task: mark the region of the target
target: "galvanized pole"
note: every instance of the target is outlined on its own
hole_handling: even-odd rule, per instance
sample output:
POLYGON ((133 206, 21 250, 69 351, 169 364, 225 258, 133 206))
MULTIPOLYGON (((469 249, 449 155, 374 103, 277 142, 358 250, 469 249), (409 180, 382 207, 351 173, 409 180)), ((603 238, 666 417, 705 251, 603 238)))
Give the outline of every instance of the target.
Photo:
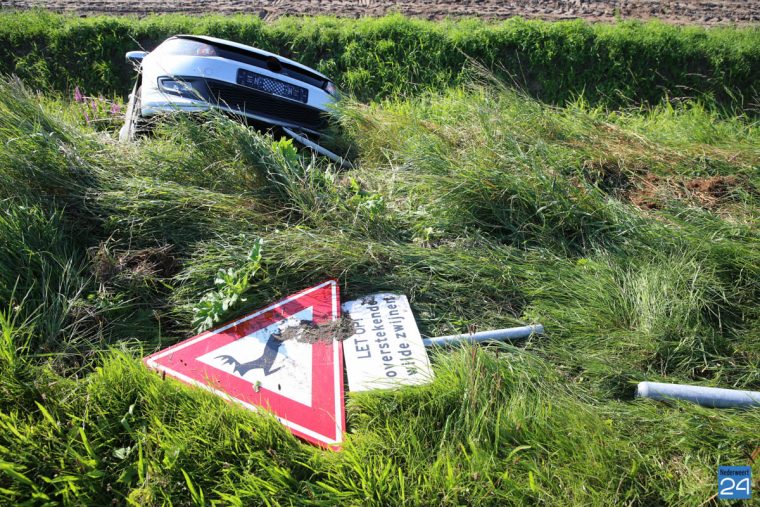
POLYGON ((675 399, 689 401, 704 406, 716 408, 739 407, 760 407, 760 392, 696 386, 653 382, 639 382, 636 396, 658 400, 675 399))
POLYGON ((433 338, 424 338, 423 342, 426 347, 451 345, 457 343, 476 343, 496 340, 501 341, 527 338, 535 334, 544 334, 544 329, 541 324, 481 332, 470 334, 449 335, 433 338))
POLYGON ((311 149, 317 153, 326 156, 334 162, 335 162, 345 169, 350 169, 354 168, 353 164, 349 161, 330 151, 318 144, 311 141, 305 137, 286 127, 282 127, 283 131, 305 146, 311 149))

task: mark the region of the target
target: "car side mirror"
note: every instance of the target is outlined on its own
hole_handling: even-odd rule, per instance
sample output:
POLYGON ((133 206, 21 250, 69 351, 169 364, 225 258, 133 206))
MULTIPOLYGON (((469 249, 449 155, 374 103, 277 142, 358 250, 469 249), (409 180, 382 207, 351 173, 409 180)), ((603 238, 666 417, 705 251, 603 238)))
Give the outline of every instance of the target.
POLYGON ((126 61, 131 63, 136 66, 139 66, 144 58, 149 52, 143 51, 130 51, 126 53, 126 61))

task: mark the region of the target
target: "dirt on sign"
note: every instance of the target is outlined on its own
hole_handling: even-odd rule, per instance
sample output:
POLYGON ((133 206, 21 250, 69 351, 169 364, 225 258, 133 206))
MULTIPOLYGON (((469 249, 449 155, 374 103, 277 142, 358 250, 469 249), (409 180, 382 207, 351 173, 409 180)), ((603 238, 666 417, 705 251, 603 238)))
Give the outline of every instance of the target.
POLYGON ((311 321, 301 321, 300 326, 285 329, 278 335, 278 339, 282 341, 293 340, 303 343, 307 343, 311 344, 319 342, 331 343, 335 340, 342 341, 351 336, 352 332, 352 326, 350 317, 343 315, 338 320, 316 324, 311 321))

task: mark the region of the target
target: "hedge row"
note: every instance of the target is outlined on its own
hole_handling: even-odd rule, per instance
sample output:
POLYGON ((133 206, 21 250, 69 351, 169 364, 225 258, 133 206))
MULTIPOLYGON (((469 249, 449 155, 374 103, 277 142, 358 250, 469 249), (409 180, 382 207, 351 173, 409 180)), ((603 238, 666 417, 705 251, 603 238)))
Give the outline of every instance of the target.
POLYGON ((179 33, 207 34, 246 43, 291 57, 334 77, 342 88, 363 100, 417 92, 432 87, 442 87, 466 81, 470 58, 544 101, 561 104, 582 94, 592 103, 613 106, 635 102, 658 102, 667 97, 699 97, 737 108, 752 109, 760 100, 760 28, 717 28, 679 27, 657 23, 620 22, 614 25, 592 24, 580 21, 566 22, 528 21, 516 18, 495 24, 477 20, 434 22, 409 19, 398 15, 357 20, 328 18, 286 18, 267 23, 254 16, 203 16, 165 15, 142 18, 102 16, 82 18, 37 11, 0 13, 0 73, 15 73, 36 88, 69 92, 76 84, 91 94, 126 95, 133 77, 124 59, 124 52, 141 47, 149 50, 168 36, 179 33))

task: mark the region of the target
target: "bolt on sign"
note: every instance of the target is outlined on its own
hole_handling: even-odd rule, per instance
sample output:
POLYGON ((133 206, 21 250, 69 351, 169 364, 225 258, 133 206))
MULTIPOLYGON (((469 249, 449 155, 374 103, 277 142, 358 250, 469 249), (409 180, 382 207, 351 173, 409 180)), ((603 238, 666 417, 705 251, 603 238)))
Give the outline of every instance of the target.
POLYGON ((403 385, 418 385, 432 381, 433 375, 427 353, 406 296, 387 293, 378 293, 357 300, 345 302, 342 306, 343 312, 350 317, 353 327, 353 335, 342 342, 350 391, 362 391, 391 388, 403 385))
POLYGON ((325 326, 325 333, 307 333, 311 337, 304 340, 304 332, 338 320, 340 316, 339 288, 336 281, 332 280, 300 292, 232 322, 201 334, 145 358, 147 366, 191 385, 199 387, 253 410, 265 408, 296 435, 314 444, 336 450, 340 448, 345 426, 345 414, 342 349, 334 334, 333 327, 325 326))

